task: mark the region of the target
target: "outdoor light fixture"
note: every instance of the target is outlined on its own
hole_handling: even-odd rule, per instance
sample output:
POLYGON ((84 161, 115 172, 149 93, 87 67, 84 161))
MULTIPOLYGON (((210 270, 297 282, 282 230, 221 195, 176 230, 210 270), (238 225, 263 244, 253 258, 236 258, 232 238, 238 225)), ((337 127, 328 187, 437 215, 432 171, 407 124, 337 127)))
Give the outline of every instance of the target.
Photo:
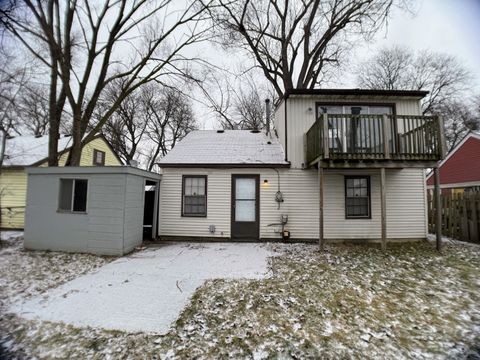
POLYGON ((264 179, 262 184, 262 188, 269 188, 270 185, 268 179, 264 179))

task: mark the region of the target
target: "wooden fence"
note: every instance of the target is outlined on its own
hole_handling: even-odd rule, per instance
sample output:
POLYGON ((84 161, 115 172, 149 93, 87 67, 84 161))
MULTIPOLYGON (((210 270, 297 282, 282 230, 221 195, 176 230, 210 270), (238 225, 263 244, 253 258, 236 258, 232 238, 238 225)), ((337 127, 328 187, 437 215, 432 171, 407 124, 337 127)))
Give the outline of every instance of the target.
MULTIPOLYGON (((480 242, 480 192, 466 192, 455 194, 445 193, 441 195, 442 219, 442 234, 455 239, 472 242, 480 242)), ((429 192, 427 197, 428 201, 428 225, 430 233, 435 233, 435 225, 436 213, 434 197, 429 192)))

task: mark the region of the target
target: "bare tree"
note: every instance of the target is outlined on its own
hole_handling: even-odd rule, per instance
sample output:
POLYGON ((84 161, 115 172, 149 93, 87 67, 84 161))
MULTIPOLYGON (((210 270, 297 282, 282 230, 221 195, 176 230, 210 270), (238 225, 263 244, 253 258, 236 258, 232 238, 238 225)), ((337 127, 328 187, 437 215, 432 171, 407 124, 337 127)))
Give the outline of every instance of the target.
MULTIPOLYGON (((29 74, 28 65, 24 64, 17 66, 13 52, 2 43, 0 46, 0 62, 2 65, 0 68, 0 173, 1 175, 5 152, 7 139, 13 132, 17 132, 18 121, 16 116, 16 110, 18 102, 18 95, 26 83, 29 74)), ((3 202, 3 198, 7 189, 3 185, 0 189, 0 203, 3 202)), ((2 221, 2 212, 0 206, 0 225, 2 221)), ((1 7, 5 4, 0 4, 1 7)))
POLYGON ((147 169, 151 171, 160 158, 164 156, 175 146, 177 142, 183 139, 189 132, 197 129, 197 125, 193 113, 192 106, 188 98, 179 91, 173 88, 164 88, 160 91, 152 86, 143 93, 143 100, 145 107, 145 113, 147 126, 147 130, 146 134, 152 145, 149 149, 147 154, 147 169))
POLYGON ((443 101, 435 107, 434 112, 443 116, 445 120, 445 135, 448 146, 448 151, 450 151, 471 131, 476 131, 480 130, 480 115, 478 107, 474 102, 470 102, 466 97, 463 101, 453 100, 443 101))
POLYGON ((0 145, 0 169, 3 163, 7 138, 14 132, 18 132, 17 128, 19 123, 16 114, 18 103, 19 94, 26 84, 29 73, 27 65, 16 66, 15 58, 12 52, 4 46, 0 46, 0 63, 5 64, 0 70, 0 134, 1 138, 0 145))
POLYGON ((54 166, 58 164, 57 146, 62 113, 67 105, 72 115, 72 148, 70 152, 69 165, 79 165, 82 145, 90 141, 127 97, 140 86, 153 80, 166 81, 172 77, 193 77, 191 63, 198 58, 187 58, 183 50, 190 45, 204 39, 207 29, 204 25, 208 15, 206 11, 208 4, 197 0, 188 1, 184 8, 179 8, 173 0, 104 0, 93 4, 87 0, 51 0, 45 1, 21 0, 19 9, 11 13, 0 8, 0 20, 5 28, 49 70, 49 165, 54 166), (102 94, 110 83, 117 79, 124 79, 122 90, 108 110, 93 122, 92 118, 102 94))
MULTIPOLYGON (((134 160, 138 153, 138 147, 144 136, 147 126, 145 114, 145 105, 144 100, 148 85, 144 85, 133 92, 127 97, 122 102, 106 122, 102 129, 102 132, 112 145, 114 149, 127 164, 134 160)), ((111 83, 106 91, 105 98, 102 104, 102 109, 101 114, 115 102, 118 97, 118 93, 121 92, 123 80, 119 79, 111 83)))
POLYGON ((285 91, 295 88, 305 89, 316 87, 323 79, 323 75, 333 66, 338 65, 344 51, 353 46, 351 40, 357 36, 369 37, 383 25, 392 7, 397 2, 393 0, 316 0, 294 1, 261 0, 257 1, 243 0, 234 1, 218 0, 219 8, 213 11, 215 23, 222 37, 220 40, 225 47, 239 47, 252 57, 255 63, 275 89, 278 97, 282 97, 285 91))
POLYGON ((264 128, 266 119, 265 98, 257 87, 252 86, 245 91, 241 89, 240 90, 234 102, 234 113, 238 120, 234 128, 245 129, 260 130, 264 128))
POLYGON ((25 131, 34 135, 43 135, 48 134, 49 115, 48 112, 48 99, 46 96, 46 89, 42 86, 31 84, 27 84, 21 92, 20 98, 16 108, 16 113, 20 120, 20 127, 25 131))
POLYGON ((468 87, 471 77, 467 69, 452 55, 427 51, 422 51, 416 54, 409 48, 393 47, 381 49, 374 57, 359 65, 357 70, 358 80, 358 85, 364 88, 383 89, 428 90, 429 94, 423 99, 422 108, 424 113, 431 113, 437 105, 446 100, 461 98, 468 87))
POLYGON ((478 129, 478 117, 472 109, 473 104, 469 99, 468 91, 471 79, 469 71, 453 55, 423 51, 416 53, 407 48, 394 47, 381 49, 378 54, 358 66, 357 70, 358 84, 361 88, 383 89, 424 90, 430 91, 422 101, 422 111, 424 115, 442 115, 445 119, 446 134, 450 149, 454 147, 463 137, 466 132, 478 129))
POLYGON ((8 16, 12 15, 15 10, 17 6, 17 0, 3 0, 1 1, 0 2, 0 35, 3 35, 4 29, 5 31, 4 23, 8 20, 8 16))
POLYGON ((381 49, 378 54, 358 65, 356 70, 358 78, 357 81, 361 88, 394 90, 397 89, 412 89, 414 81, 412 77, 413 65, 415 61, 413 52, 407 48, 396 46, 392 46, 394 47, 381 49))
POLYGON ((267 98, 275 101, 277 100, 275 92, 269 85, 258 81, 258 78, 250 72, 237 78, 237 84, 226 77, 223 79, 219 76, 213 77, 210 84, 203 83, 203 88, 206 101, 203 105, 207 107, 215 114, 220 125, 223 129, 260 130, 265 127, 266 115, 265 101, 267 98))

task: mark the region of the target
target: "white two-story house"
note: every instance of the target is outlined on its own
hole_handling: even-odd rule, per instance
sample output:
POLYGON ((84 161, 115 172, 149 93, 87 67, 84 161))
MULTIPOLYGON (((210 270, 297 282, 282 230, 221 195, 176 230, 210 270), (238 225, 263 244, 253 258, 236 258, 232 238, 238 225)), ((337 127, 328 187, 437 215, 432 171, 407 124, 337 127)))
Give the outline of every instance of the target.
POLYGON ((178 144, 159 164, 162 170, 162 180, 160 191, 159 235, 161 239, 248 240, 267 241, 273 239, 285 239, 305 241, 363 239, 381 241, 382 245, 391 240, 422 239, 427 236, 427 216, 425 178, 425 169, 435 167, 444 154, 443 127, 439 118, 422 116, 419 102, 427 93, 423 91, 400 91, 345 89, 319 89, 315 90, 295 90, 288 92, 275 108, 274 126, 268 131, 230 130, 194 131, 178 144))

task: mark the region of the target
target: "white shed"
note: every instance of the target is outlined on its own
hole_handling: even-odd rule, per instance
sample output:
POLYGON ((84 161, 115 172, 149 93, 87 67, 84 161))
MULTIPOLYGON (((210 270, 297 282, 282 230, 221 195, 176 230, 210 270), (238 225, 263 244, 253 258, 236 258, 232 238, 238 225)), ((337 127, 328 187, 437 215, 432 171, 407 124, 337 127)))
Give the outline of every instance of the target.
POLYGON ((158 192, 161 175, 126 166, 113 166, 111 167, 59 167, 27 168, 28 184, 24 244, 27 249, 83 252, 104 255, 124 255, 142 243, 142 238, 154 238, 157 233, 158 192))

